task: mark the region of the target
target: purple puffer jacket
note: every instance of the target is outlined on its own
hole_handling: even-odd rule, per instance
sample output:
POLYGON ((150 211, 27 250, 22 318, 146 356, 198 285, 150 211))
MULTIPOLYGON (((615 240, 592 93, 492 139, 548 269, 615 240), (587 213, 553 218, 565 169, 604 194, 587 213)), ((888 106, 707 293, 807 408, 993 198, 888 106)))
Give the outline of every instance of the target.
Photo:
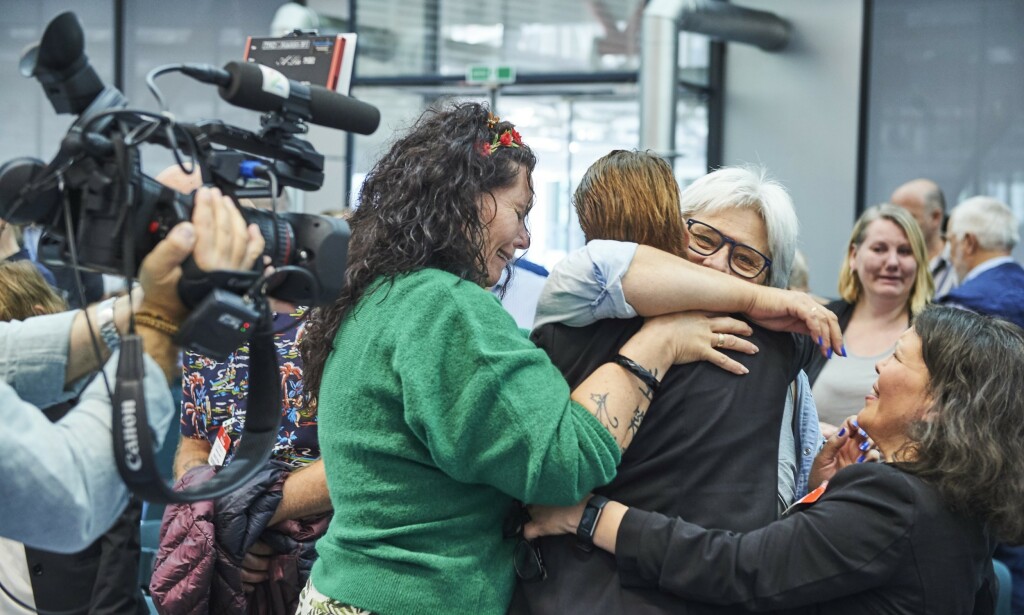
MULTIPOLYGON (((163 615, 250 614, 294 614, 300 592, 306 581, 315 558, 315 541, 326 531, 331 515, 326 514, 299 520, 289 520, 267 528, 282 498, 281 489, 290 469, 282 463, 272 461, 243 487, 215 501, 168 505, 164 515, 160 535, 160 544, 150 585, 150 592, 158 612, 163 615), (241 577, 241 562, 247 552, 258 541, 262 541, 276 551, 268 571, 270 579, 248 594, 243 591, 241 577)), ((201 466, 188 471, 174 488, 181 490, 208 480, 217 472, 213 466, 201 466)))

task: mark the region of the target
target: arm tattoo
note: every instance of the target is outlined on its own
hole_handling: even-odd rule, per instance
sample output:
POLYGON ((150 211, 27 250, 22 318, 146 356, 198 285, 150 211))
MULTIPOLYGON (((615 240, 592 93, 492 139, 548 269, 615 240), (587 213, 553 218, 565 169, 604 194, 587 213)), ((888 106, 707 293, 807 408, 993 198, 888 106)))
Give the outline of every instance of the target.
POLYGON ((638 407, 634 411, 633 416, 627 428, 628 437, 631 439, 635 437, 636 433, 647 413, 638 407))
POLYGON ((618 429, 619 421, 617 417, 612 416, 609 412, 607 406, 607 401, 608 393, 591 393, 590 400, 596 403, 595 415, 598 420, 607 427, 612 430, 618 429))

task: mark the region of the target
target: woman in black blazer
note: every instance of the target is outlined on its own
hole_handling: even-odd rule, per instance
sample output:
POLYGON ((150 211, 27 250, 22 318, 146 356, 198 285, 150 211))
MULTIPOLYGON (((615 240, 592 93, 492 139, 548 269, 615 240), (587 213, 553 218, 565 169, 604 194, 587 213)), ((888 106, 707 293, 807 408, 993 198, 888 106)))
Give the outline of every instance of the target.
POLYGON ((990 560, 996 538, 1015 543, 1024 540, 1024 401, 1018 390, 1024 380, 1024 331, 1012 324, 960 310, 934 307, 926 309, 900 338, 894 355, 877 364, 878 379, 866 397, 865 407, 831 438, 814 464, 820 486, 773 524, 748 533, 708 530, 689 523, 594 498, 571 508, 532 507, 526 537, 570 532, 615 555, 622 585, 657 589, 680 596, 680 613, 707 603, 730 607, 730 611, 796 610, 800 612, 941 614, 990 613, 994 611, 995 591, 990 560), (857 464, 867 444, 860 430, 868 432, 887 462, 857 464))

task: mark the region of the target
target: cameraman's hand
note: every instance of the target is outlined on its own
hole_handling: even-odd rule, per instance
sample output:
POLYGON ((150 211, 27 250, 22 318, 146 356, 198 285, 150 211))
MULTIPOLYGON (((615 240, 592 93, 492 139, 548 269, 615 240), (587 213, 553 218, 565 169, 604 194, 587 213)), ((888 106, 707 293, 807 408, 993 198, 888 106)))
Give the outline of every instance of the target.
POLYGON ((180 323, 188 312, 178 296, 177 285, 182 274, 181 265, 191 253, 199 268, 206 271, 251 269, 264 247, 264 241, 257 226, 253 224, 247 228, 238 208, 217 189, 203 187, 196 192, 192 222, 183 222, 174 227, 165 239, 157 244, 141 264, 139 278, 144 291, 144 297, 140 310, 159 314, 174 323, 180 323))
MULTIPOLYGON (((199 268, 207 271, 251 269, 264 247, 264 241, 257 226, 252 224, 247 228, 240 213, 233 203, 216 188, 201 188, 196 194, 192 222, 183 222, 175 226, 163 241, 157 244, 142 262, 138 277, 145 293, 138 312, 147 312, 174 325, 179 325, 189 312, 179 298, 177 286, 182 274, 181 265, 191 253, 199 268)), ((169 381, 181 374, 177 364, 178 349, 169 335, 139 322, 138 330, 146 353, 160 365, 169 381)))

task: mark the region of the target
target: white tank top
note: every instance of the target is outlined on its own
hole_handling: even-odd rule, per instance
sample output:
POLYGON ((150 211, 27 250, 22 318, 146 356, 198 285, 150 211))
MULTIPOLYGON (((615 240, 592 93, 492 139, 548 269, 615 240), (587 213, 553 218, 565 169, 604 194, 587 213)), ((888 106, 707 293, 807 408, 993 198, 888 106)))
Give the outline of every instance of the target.
POLYGON ((872 387, 877 378, 874 365, 891 354, 895 348, 895 344, 884 352, 876 356, 862 357, 849 352, 847 357, 834 357, 828 361, 820 373, 812 388, 812 392, 818 411, 819 419, 823 422, 839 426, 847 416, 858 413, 864 406, 864 397, 871 393, 872 387))

